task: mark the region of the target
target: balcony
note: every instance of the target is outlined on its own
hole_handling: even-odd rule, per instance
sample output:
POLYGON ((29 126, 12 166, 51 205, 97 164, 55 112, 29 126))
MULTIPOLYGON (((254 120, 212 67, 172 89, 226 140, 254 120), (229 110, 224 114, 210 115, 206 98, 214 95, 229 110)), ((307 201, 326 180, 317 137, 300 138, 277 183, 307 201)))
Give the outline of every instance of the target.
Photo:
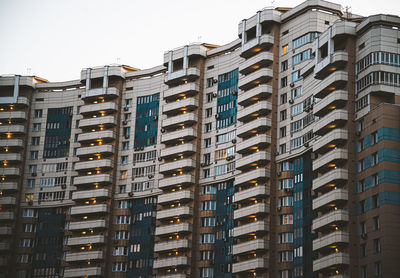
POLYGON ((7 197, 5 196, 3 197, 4 196, 0 197, 0 206, 15 206, 16 204, 16 198, 14 197, 7 197))
POLYGON ((7 133, 20 134, 24 134, 26 132, 25 127, 26 126, 20 125, 1 125, 0 128, 0 133, 7 133))
POLYGON ((78 171, 97 170, 109 170, 113 168, 114 168, 114 162, 110 159, 95 159, 91 161, 79 162, 77 162, 75 166, 75 170, 78 171))
POLYGON ((321 237, 317 239, 313 240, 313 251, 315 251, 323 248, 328 246, 337 245, 337 243, 342 243, 349 244, 349 233, 345 231, 335 231, 333 232, 328 234, 321 237))
POLYGON ((255 182, 261 183, 266 180, 269 179, 270 175, 270 169, 263 168, 259 168, 239 175, 235 178, 235 185, 239 185, 247 183, 257 183, 255 182))
POLYGON ((167 74, 164 81, 167 85, 172 85, 184 82, 185 81, 191 82, 195 80, 200 77, 200 70, 194 67, 190 67, 192 68, 183 69, 172 72, 167 74))
POLYGON ((322 118, 321 118, 316 122, 315 123, 314 128, 313 130, 315 134, 322 136, 329 132, 334 128, 340 125, 342 125, 346 123, 348 119, 348 112, 347 110, 337 109, 338 110, 334 110, 322 118))
POLYGON ((93 190, 77 191, 73 192, 72 197, 73 200, 80 200, 94 198, 110 198, 111 196, 111 192, 107 189, 95 189, 93 190))
POLYGON ((195 178, 194 176, 189 174, 184 174, 186 175, 180 175, 168 178, 164 178, 159 181, 159 188, 166 188, 172 186, 177 186, 189 184, 194 184, 195 182, 195 178))
POLYGON ((165 242, 157 243, 154 246, 154 252, 164 252, 166 251, 180 249, 191 248, 191 240, 186 239, 183 239, 179 240, 173 240, 165 242))
POLYGON ((263 100, 265 101, 260 101, 253 104, 247 107, 240 109, 239 110, 237 114, 237 119, 242 122, 246 122, 250 121, 255 118, 260 116, 264 116, 269 113, 268 112, 272 110, 272 105, 270 102, 263 100))
POLYGON ((313 230, 317 231, 326 226, 341 222, 348 222, 349 220, 349 212, 345 210, 334 210, 317 218, 313 220, 312 229, 313 230))
POLYGON ((153 269, 167 268, 175 266, 189 266, 191 265, 191 261, 189 257, 183 256, 174 256, 176 257, 162 258, 164 259, 159 258, 155 260, 154 261, 153 269))
POLYGON ((22 160, 22 155, 17 153, 0 153, 0 161, 17 162, 21 162, 22 160))
POLYGON ((69 225, 69 229, 67 230, 77 230, 96 229, 103 229, 108 228, 108 224, 106 220, 102 219, 97 219, 99 220, 82 221, 76 222, 71 222, 69 225))
POLYGON ((19 148, 20 149, 24 148, 24 141, 20 139, 0 139, 0 147, 6 147, 19 148))
POLYGON ((196 145, 195 145, 191 143, 186 143, 188 144, 182 144, 175 146, 162 149, 161 152, 160 157, 164 159, 166 158, 170 158, 179 156, 186 156, 194 154, 196 151, 196 145))
POLYGON ((19 190, 18 183, 16 182, 1 182, 0 185, 0 190, 3 191, 17 191, 19 190))
POLYGON ((261 67, 266 67, 273 63, 273 53, 271 52, 262 52, 246 60, 239 64, 239 71, 240 73, 245 75, 250 73, 256 70, 261 67))
POLYGON ((180 159, 182 160, 177 160, 172 162, 166 163, 160 165, 160 173, 164 174, 176 171, 186 171, 194 169, 196 165, 196 162, 192 159, 180 159))
POLYGON ((313 111, 314 115, 319 116, 317 117, 322 117, 337 107, 343 107, 346 103, 348 100, 348 92, 343 90, 336 90, 331 92, 325 97, 326 98, 321 99, 318 103, 314 104, 313 111))
POLYGON ((241 138, 248 137, 255 134, 264 133, 270 128, 271 128, 271 118, 261 117, 246 123, 238 127, 237 132, 237 136, 241 138))
POLYGON ((339 202, 343 202, 348 200, 348 191, 345 189, 334 189, 324 194, 314 199, 313 198, 313 202, 312 206, 313 210, 317 210, 323 207, 332 203, 338 204, 339 202))
POLYGON ((0 228, 0 235, 3 236, 12 235, 13 231, 13 229, 11 227, 3 226, 1 227, 0 228))
POLYGON ((329 145, 337 145, 342 143, 348 140, 348 131, 345 129, 333 129, 333 130, 326 134, 322 137, 318 138, 318 140, 317 141, 313 143, 313 151, 316 152, 326 151, 326 150, 330 149, 329 145))
POLYGON ((113 87, 108 87, 110 88, 97 88, 91 89, 83 93, 82 97, 83 99, 88 98, 102 96, 110 98, 115 98, 119 96, 119 91, 118 89, 113 87))
POLYGON ((187 233, 192 232, 192 224, 188 223, 178 223, 180 224, 175 224, 163 226, 156 227, 155 231, 155 235, 158 236, 162 235, 166 235, 174 233, 187 233))
POLYGON ((189 200, 193 200, 194 196, 194 194, 192 191, 186 190, 181 190, 183 191, 178 191, 170 193, 158 195, 158 202, 156 203, 160 204, 171 203, 171 202, 180 201, 184 202, 189 200))
POLYGON ((113 178, 111 175, 107 174, 99 174, 97 175, 92 175, 75 177, 74 180, 73 184, 76 186, 89 185, 94 184, 105 185, 113 183, 113 178))
POLYGON ((268 196, 270 193, 270 188, 265 185, 258 185, 245 190, 240 191, 235 193, 235 202, 241 202, 241 201, 260 196, 268 196))
POLYGON ((19 177, 21 174, 21 170, 18 168, 8 167, 4 167, 6 168, 0 168, 0 176, 19 177))
POLYGON ((186 84, 177 86, 177 87, 170 88, 164 91, 164 96, 163 94, 164 99, 174 99, 180 97, 185 97, 183 96, 189 97, 194 95, 198 93, 200 89, 200 85, 193 83, 188 83, 186 84))
POLYGON ((315 74, 315 78, 320 79, 322 79, 338 68, 343 68, 348 61, 348 54, 346 51, 340 50, 342 51, 336 51, 326 57, 321 61, 315 65, 314 74, 315 74))
POLYGON ((239 237, 247 235, 254 233, 265 233, 269 231, 269 223, 268 223, 264 221, 259 221, 255 222, 252 222, 248 224, 242 225, 234 228, 234 237, 239 237))
POLYGON ((93 236, 88 236, 76 237, 72 237, 68 238, 68 240, 67 245, 70 246, 82 245, 93 244, 103 244, 106 242, 105 237, 104 235, 97 235, 93 236))
POLYGON ((83 115, 87 114, 91 114, 97 112, 114 112, 118 111, 118 104, 113 102, 102 102, 104 103, 91 104, 82 106, 80 109, 80 114, 84 114, 83 115))
POLYGON ((257 149, 261 149, 266 148, 270 143, 271 145, 271 136, 266 134, 259 134, 258 136, 254 136, 250 138, 247 138, 241 142, 237 144, 236 148, 236 152, 240 154, 245 154, 251 152, 252 152, 257 149))
POLYGON ((1 212, 0 213, 0 220, 13 220, 15 219, 15 215, 14 212, 6 212, 8 211, 4 212, 5 211, 1 212))
POLYGON ((243 106, 247 106, 257 102, 261 100, 265 100, 272 95, 272 85, 262 84, 260 85, 255 87, 250 90, 248 90, 245 92, 240 92, 238 96, 238 104, 243 106))
POLYGON ((319 169, 323 167, 325 168, 330 167, 330 168, 335 167, 334 165, 343 160, 347 160, 348 158, 348 153, 347 149, 335 148, 318 158, 313 161, 313 171, 319 170, 319 169))
POLYGON ((335 71, 316 85, 311 91, 315 92, 314 97, 322 99, 323 98, 332 91, 339 89, 344 87, 348 80, 348 73, 344 71, 335 71))
POLYGON ((192 128, 187 128, 183 129, 180 129, 180 130, 162 134, 161 137, 161 142, 165 144, 175 144, 179 142, 180 141, 189 141, 195 139, 197 136, 197 130, 196 130, 192 128))
POLYGON ((194 124, 198 122, 198 115, 193 113, 185 113, 187 114, 183 114, 176 116, 170 117, 162 121, 162 126, 167 129, 176 129, 183 126, 189 126, 194 124))
POLYGON ((183 274, 170 274, 166 275, 157 275, 158 278, 189 278, 189 275, 183 274))
POLYGON ((64 278, 81 277, 104 276, 103 275, 103 271, 101 267, 88 267, 84 268, 79 268, 65 269, 64 274, 64 278))
POLYGON ((348 170, 346 169, 337 168, 325 173, 319 177, 313 180, 313 191, 317 191, 321 189, 326 185, 331 184, 333 187, 336 183, 346 181, 348 180, 348 170))
POLYGON ((100 126, 107 128, 112 127, 117 125, 117 118, 113 116, 106 116, 102 117, 88 118, 80 120, 79 124, 79 128, 88 128, 100 126))
POLYGON ((237 255, 239 254, 251 252, 259 250, 268 250, 269 248, 269 243, 267 240, 263 239, 254 239, 256 240, 252 240, 237 244, 236 243, 233 247, 233 255, 237 255))
POLYGON ((90 251, 88 252, 67 253, 66 256, 66 262, 84 261, 95 260, 102 260, 104 257, 103 251, 90 251))
POLYGON ((171 208, 169 209, 165 209, 157 211, 157 219, 165 219, 174 217, 179 216, 179 217, 188 216, 192 216, 193 214, 193 208, 191 207, 182 206, 182 207, 171 208))
POLYGON ((265 34, 260 36, 246 42, 242 47, 240 56, 244 58, 246 58, 250 57, 256 53, 260 52, 262 50, 267 50, 273 45, 274 41, 274 37, 268 34, 265 34))
POLYGON ((10 246, 11 246, 9 242, 0 242, 0 251, 8 251, 10 250, 10 246))
POLYGON ((71 207, 71 211, 70 214, 73 215, 91 214, 96 213, 94 214, 101 213, 105 213, 109 212, 108 205, 106 204, 95 204, 97 205, 93 205, 75 206, 71 207))
POLYGON ((345 253, 336 253, 329 255, 313 261, 313 271, 316 272, 329 268, 340 265, 349 265, 350 263, 350 259, 349 254, 345 253))
POLYGON ((111 155, 115 153, 115 149, 114 146, 110 145, 97 145, 99 146, 86 147, 82 147, 77 149, 77 151, 76 155, 79 157, 91 156, 96 154, 97 155, 104 155, 106 156, 111 155))
POLYGON ((256 166, 263 166, 267 164, 267 162, 271 160, 271 156, 269 152, 263 151, 259 151, 252 154, 250 154, 246 156, 242 156, 236 163, 236 169, 243 171, 248 169, 253 168, 256 166))
POLYGON ((261 203, 257 203, 259 204, 256 204, 248 206, 238 209, 234 211, 234 219, 237 220, 242 218, 246 218, 252 216, 254 216, 260 214, 268 214, 270 211, 269 207, 267 204, 261 203))
POLYGON ((266 68, 262 68, 258 70, 240 78, 239 77, 238 85, 239 89, 244 90, 248 90, 260 84, 266 83, 270 80, 271 80, 273 76, 273 72, 272 69, 266 68))
POLYGON ((112 141, 116 139, 116 134, 114 131, 108 130, 106 131, 101 131, 86 133, 79 134, 78 139, 79 142, 82 143, 88 143, 92 141, 97 141, 101 140, 112 141))
POLYGON ((0 113, 0 120, 7 120, 9 119, 17 121, 25 121, 27 120, 27 116, 26 112, 20 111, 3 111, 1 112, 0 113))
POLYGON ((259 258, 255 259, 253 259, 240 262, 236 263, 233 263, 232 268, 232 273, 239 273, 248 271, 252 271, 258 269, 267 269, 268 267, 268 263, 267 259, 259 258))
POLYGON ((194 98, 185 98, 187 99, 182 99, 164 104, 163 107, 163 113, 167 115, 181 113, 184 111, 191 111, 197 108, 199 104, 198 100, 194 98))

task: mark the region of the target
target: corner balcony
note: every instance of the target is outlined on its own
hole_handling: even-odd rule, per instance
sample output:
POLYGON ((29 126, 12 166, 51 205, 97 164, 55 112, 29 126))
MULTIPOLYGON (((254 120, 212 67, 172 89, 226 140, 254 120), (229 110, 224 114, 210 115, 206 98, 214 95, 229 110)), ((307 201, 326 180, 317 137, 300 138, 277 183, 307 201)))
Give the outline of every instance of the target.
POLYGON ((270 102, 263 100, 265 101, 260 101, 253 104, 244 108, 240 109, 239 110, 237 114, 237 119, 242 122, 247 122, 255 118, 255 117, 264 116, 270 111, 272 110, 272 105, 270 102))
POLYGON ((186 156, 194 154, 196 151, 196 145, 195 145, 191 143, 186 143, 188 144, 181 144, 176 146, 165 148, 161 150, 160 157, 164 159, 166 158, 170 158, 180 156, 186 156))
POLYGON ((96 175, 80 176, 74 178, 74 182, 73 183, 75 186, 90 185, 94 184, 105 185, 113 183, 113 177, 109 174, 100 174, 96 175))
POLYGON ((177 100, 172 102, 166 103, 163 106, 163 114, 169 115, 174 114, 180 113, 183 111, 191 111, 197 108, 199 104, 198 100, 194 98, 187 98, 185 99, 177 100))
POLYGON ((313 92, 315 92, 314 97, 320 98, 321 99, 323 98, 332 91, 339 89, 344 87, 348 80, 348 73, 344 71, 335 71, 316 85, 313 89, 312 87, 313 92))
POLYGON ((197 130, 196 130, 192 128, 184 128, 186 129, 181 129, 179 130, 161 134, 161 143, 166 144, 175 144, 182 140, 185 141, 189 141, 194 139, 197 138, 197 130))
POLYGON ((269 231, 269 223, 268 223, 264 221, 259 221, 255 222, 252 222, 248 224, 242 225, 234 228, 234 237, 237 237, 246 236, 253 233, 265 233, 269 231))
POLYGON ((334 128, 340 125, 341 125, 345 124, 348 120, 348 111, 346 110, 338 109, 332 111, 328 114, 322 118, 320 118, 316 123, 315 121, 313 132, 314 130, 314 134, 322 136, 329 132, 334 128))
POLYGON ((100 131, 87 133, 83 133, 78 135, 78 141, 81 143, 88 143, 100 140, 100 139, 108 141, 112 141, 116 139, 116 134, 115 132, 110 130, 105 130, 107 131, 100 131))
POLYGON ((191 82, 195 80, 200 77, 200 71, 199 69, 194 67, 190 67, 190 68, 178 70, 170 73, 170 72, 167 73, 164 81, 167 85, 171 85, 179 83, 186 81, 191 82))
POLYGON ((80 109, 80 114, 86 115, 84 114, 89 114, 97 112, 106 112, 111 113, 109 112, 114 112, 118 111, 118 104, 113 102, 102 102, 104 103, 91 104, 87 105, 83 105, 80 109))
POLYGON ((163 252, 171 250, 191 248, 192 244, 191 245, 191 240, 186 239, 182 239, 180 240, 173 240, 165 242, 157 243, 154 246, 154 252, 163 252))
POLYGON ((19 139, 0 139, 0 147, 10 147, 14 148, 23 149, 25 147, 24 142, 23 140, 19 139))
POLYGON ((349 244, 349 233, 345 231, 335 231, 333 232, 328 234, 314 240, 313 241, 313 251, 317 251, 318 250, 329 246, 336 245, 339 243, 344 244, 349 244))
POLYGON ((1 125, 0 128, 0 133, 6 133, 21 134, 25 134, 26 132, 25 126, 21 125, 1 125))
POLYGON ((233 245, 233 255, 237 255, 239 254, 251 252, 259 250, 268 250, 269 248, 269 241, 268 241, 264 239, 254 239, 256 240, 252 240, 237 244, 233 245))
POLYGON ((252 138, 247 138, 241 142, 236 145, 236 152, 240 154, 245 154, 251 152, 252 152, 257 149, 261 149, 266 148, 270 143, 271 145, 271 136, 266 134, 259 134, 259 135, 251 137, 252 138))
POLYGON ((191 261, 189 257, 183 256, 176 256, 174 257, 172 256, 168 258, 159 258, 155 260, 154 261, 153 268, 156 269, 165 268, 169 268, 175 266, 184 266, 186 267, 191 265, 191 261))
POLYGON ((182 160, 177 160, 172 162, 161 164, 159 169, 160 173, 165 174, 176 171, 184 171, 193 170, 196 166, 196 162, 192 159, 180 159, 182 160))
POLYGON ((185 216, 193 216, 193 209, 192 207, 182 206, 180 207, 172 208, 168 209, 158 210, 157 213, 157 220, 162 219, 166 219, 178 216, 182 217, 185 216))
POLYGON ((270 169, 263 168, 259 168, 245 173, 242 173, 235 178, 235 185, 239 185, 247 183, 257 183, 255 182, 261 183, 266 180, 270 178, 270 169))
POLYGON ((97 97, 101 96, 109 98, 115 98, 119 96, 119 91, 117 88, 113 87, 108 87, 110 88, 97 88, 91 89, 87 91, 82 94, 82 99, 90 98, 93 97, 97 97))
POLYGON ((7 120, 9 119, 17 121, 26 121, 27 119, 27 113, 22 111, 4 111, 0 112, 0 120, 7 120))
POLYGON ((163 204, 172 202, 176 201, 180 201, 184 202, 186 201, 193 200, 194 196, 194 194, 192 191, 186 190, 181 190, 183 191, 178 191, 170 193, 158 195, 158 204, 163 204))
POLYGON ((11 227, 3 226, 4 227, 0 227, 0 235, 3 236, 12 235, 13 233, 13 229, 11 227))
POLYGON ((329 255, 313 261, 313 271, 316 272, 329 268, 340 265, 349 265, 350 263, 350 258, 349 254, 345 253, 336 253, 329 255))
POLYGON ((66 262, 86 261, 93 260, 102 260, 104 257, 103 251, 88 251, 90 252, 85 252, 67 253, 66 256, 66 262))
POLYGON ((16 204, 16 198, 14 197, 7 197, 4 196, 0 197, 0 206, 15 206, 16 204))
POLYGON ((114 162, 110 159, 95 159, 91 161, 79 162, 77 162, 75 166, 75 170, 78 171, 97 170, 109 170, 113 168, 114 168, 114 162))
POLYGON ((70 214, 73 215, 92 214, 101 214, 109 212, 109 209, 107 204, 95 204, 97 205, 92 205, 76 206, 72 206, 70 214))
POLYGON ((96 154, 96 155, 100 154, 101 155, 105 155, 105 156, 114 154, 115 153, 115 149, 114 146, 110 145, 96 145, 98 146, 86 147, 82 147, 77 149, 77 151, 76 155, 79 157, 91 156, 96 154))
POLYGON ((314 73, 316 79, 322 79, 338 68, 343 68, 346 64, 348 61, 348 54, 346 51, 340 50, 341 51, 336 51, 326 57, 321 61, 315 65, 314 73))
POLYGON ((270 188, 265 185, 257 185, 259 186, 255 186, 248 189, 236 192, 234 196, 235 196, 234 201, 237 202, 241 202, 241 201, 260 196, 268 196, 270 193, 270 188))
POLYGON ((267 164, 267 162, 271 160, 271 155, 269 152, 263 151, 259 151, 252 154, 246 155, 248 156, 243 156, 238 160, 236 162, 236 169, 243 171, 252 168, 254 168, 254 166, 263 166, 267 164))
POLYGON ((345 129, 333 129, 333 130, 321 137, 316 141, 313 144, 313 151, 315 152, 324 151, 328 149, 330 149, 328 145, 337 145, 342 143, 348 140, 348 131, 345 129))
POLYGON ((96 229, 103 229, 108 228, 108 224, 106 220, 102 219, 100 219, 96 220, 83 221, 75 222, 71 222, 69 225, 68 231, 69 230, 77 230, 96 229))
POLYGON ((244 61, 239 64, 239 71, 240 73, 245 75, 256 70, 261 67, 266 67, 273 63, 273 53, 271 52, 266 52, 264 51, 244 61))
POLYGON ((188 233, 192 232, 193 228, 191 223, 178 223, 180 224, 175 224, 163 226, 156 227, 155 232, 155 234, 156 236, 165 235, 176 233, 188 233))
POLYGON ((15 219, 15 215, 14 212, 6 212, 8 211, 4 212, 5 211, 1 212, 0 213, 0 220, 4 220, 11 221, 15 219))
POLYGON ((16 182, 1 182, 0 185, 0 190, 3 191, 18 191, 19 189, 18 183, 16 182))
POLYGON ((333 107, 341 107, 345 105, 348 100, 348 92, 343 90, 337 90, 330 92, 325 98, 321 99, 318 103, 314 104, 313 111, 314 115, 319 116, 317 117, 322 117, 331 111, 333 107))
POLYGON ((172 186, 177 186, 190 184, 194 184, 195 182, 195 178, 194 176, 189 174, 184 174, 186 175, 181 175, 175 176, 168 178, 164 178, 160 180, 159 181, 159 188, 166 188, 172 186))
POLYGON ((336 204, 340 202, 346 202, 348 199, 349 194, 347 190, 345 189, 334 189, 324 194, 314 199, 313 198, 313 202, 312 206, 313 210, 317 210, 327 205, 334 203, 336 204))
POLYGON ((199 93, 200 89, 200 85, 193 83, 189 83, 181 85, 171 88, 170 88, 164 91, 163 95, 164 99, 174 99, 180 97, 185 97, 183 96, 189 97, 199 93))
POLYGON ((330 165, 336 164, 341 161, 349 159, 348 158, 348 153, 347 149, 335 148, 318 158, 313 161, 313 171, 319 170, 319 169, 323 167, 328 168, 326 167, 331 167, 330 165))
POLYGON ((64 278, 81 277, 86 277, 103 276, 104 273, 101 267, 88 267, 84 268, 75 268, 65 269, 64 274, 64 278))
POLYGON ((0 168, 0 176, 17 177, 19 177, 21 174, 21 170, 19 168, 7 167, 3 167, 5 168, 0 168))
POLYGON ((344 222, 348 222, 349 220, 349 213, 348 211, 339 209, 340 210, 334 210, 319 217, 313 220, 312 229, 312 230, 317 231, 329 225, 338 224, 336 223, 344 222))
POLYGON ((321 189, 326 185, 331 184, 334 186, 336 183, 343 182, 348 180, 348 169, 337 168, 325 173, 319 177, 313 180, 312 184, 313 184, 312 190, 313 189, 314 191, 318 191, 321 189))
POLYGON ((271 211, 270 210, 268 205, 263 203, 260 203, 256 204, 241 208, 234 211, 234 219, 237 220, 242 218, 246 218, 248 217, 257 215, 262 214, 267 214, 271 211))
POLYGON ((106 116, 102 117, 88 118, 80 120, 79 124, 79 128, 89 128, 93 127, 102 126, 106 128, 112 127, 117 125, 117 118, 113 116, 106 116))
POLYGON ((238 273, 260 269, 267 269, 268 267, 268 263, 267 259, 261 258, 256 258, 258 259, 253 259, 240 262, 236 263, 233 263, 232 268, 232 273, 238 273))
POLYGON ((261 84, 245 92, 239 92, 238 97, 238 104, 243 106, 247 106, 257 102, 261 100, 265 100, 272 95, 272 86, 270 85, 265 84, 261 84))
POLYGON ((166 128, 167 129, 176 129, 182 126, 189 126, 194 124, 198 122, 198 115, 194 113, 185 113, 187 114, 183 114, 167 118, 162 121, 162 127, 166 128))
POLYGON ((106 240, 104 235, 96 235, 94 236, 88 236, 76 237, 72 237, 68 238, 67 245, 70 246, 82 245, 93 244, 103 244, 107 241, 106 240))
POLYGON ((246 42, 242 47, 240 56, 244 58, 246 58, 250 57, 256 53, 260 52, 262 50, 268 50, 274 43, 274 39, 273 35, 265 34, 260 36, 246 42))
POLYGON ((238 85, 239 89, 244 90, 248 90, 260 84, 266 83, 273 78, 273 73, 272 69, 266 68, 261 68, 256 71, 249 74, 245 76, 240 77, 238 83, 238 85))
POLYGON ((265 132, 270 128, 271 128, 271 118, 261 117, 252 121, 245 123, 238 127, 237 132, 237 136, 241 138, 248 137, 252 135, 265 132))
POLYGON ((22 155, 18 153, 0 153, 0 161, 17 162, 21 162, 22 160, 22 155))
POLYGON ((107 189, 92 189, 94 190, 75 191, 72 194, 72 200, 81 200, 93 198, 110 198, 111 196, 111 192, 107 189))

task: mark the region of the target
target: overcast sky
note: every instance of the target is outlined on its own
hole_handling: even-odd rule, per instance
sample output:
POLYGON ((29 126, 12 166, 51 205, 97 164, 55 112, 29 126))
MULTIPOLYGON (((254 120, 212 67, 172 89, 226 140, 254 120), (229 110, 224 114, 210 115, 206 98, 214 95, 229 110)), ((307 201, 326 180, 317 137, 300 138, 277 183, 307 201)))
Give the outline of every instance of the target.
MULTIPOLYGON (((163 62, 163 52, 189 43, 198 41, 222 45, 237 39, 238 24, 242 19, 250 17, 262 8, 273 5, 277 7, 293 7, 303 2, 303 0, 277 0, 273 1, 251 0, 155 0, 151 1, 132 0, 0 0, 0 74, 27 74, 36 75, 54 81, 78 79, 82 68, 115 63, 125 64, 143 69, 159 65, 163 62)), ((371 1, 367 0, 350 0, 346 1, 331 1, 350 7, 353 14, 368 15, 380 13, 400 15, 400 0, 371 1)))

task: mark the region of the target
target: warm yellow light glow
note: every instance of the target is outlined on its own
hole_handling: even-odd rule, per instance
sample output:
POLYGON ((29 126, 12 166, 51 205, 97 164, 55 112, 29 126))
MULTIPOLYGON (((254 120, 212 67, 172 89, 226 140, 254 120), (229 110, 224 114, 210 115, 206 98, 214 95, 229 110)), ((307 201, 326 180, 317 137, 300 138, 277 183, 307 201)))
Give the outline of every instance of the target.
POLYGON ((332 125, 328 125, 328 128, 335 128, 337 126, 334 124, 330 124, 332 125))
POLYGON ((254 52, 258 52, 261 51, 261 48, 257 48, 253 49, 254 52))
POLYGON ((330 107, 328 108, 332 110, 336 108, 336 106, 330 106, 330 107))

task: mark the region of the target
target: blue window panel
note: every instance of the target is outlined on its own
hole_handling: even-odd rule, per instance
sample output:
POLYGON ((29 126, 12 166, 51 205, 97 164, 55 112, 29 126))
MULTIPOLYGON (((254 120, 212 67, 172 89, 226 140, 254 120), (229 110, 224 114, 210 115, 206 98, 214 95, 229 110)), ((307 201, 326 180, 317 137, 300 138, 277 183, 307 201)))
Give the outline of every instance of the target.
POLYGON ((380 163, 384 161, 394 162, 396 163, 400 163, 400 150, 391 149, 385 148, 378 150, 378 163, 380 163))
POLYGON ((364 149, 368 148, 371 144, 371 135, 366 135, 364 138, 364 149))
POLYGON ((378 198, 379 202, 379 206, 386 205, 393 205, 400 206, 400 193, 398 192, 397 192, 384 191, 379 193, 378 198))
POLYGON ((217 110, 218 118, 216 122, 216 129, 220 129, 228 127, 237 123, 237 104, 238 82, 238 68, 232 71, 218 76, 218 89, 217 110))
POLYGON ((145 147, 157 144, 159 109, 159 93, 157 93, 152 95, 140 97, 137 98, 137 105, 135 126, 135 130, 134 147, 145 147))
POLYGON ((379 172, 378 173, 379 184, 384 183, 389 183, 400 184, 400 171, 384 170, 383 170, 379 172))
POLYGON ((382 127, 384 128, 380 128, 377 132, 378 132, 378 141, 385 140, 389 140, 393 141, 400 142, 400 129, 386 127, 382 127))

